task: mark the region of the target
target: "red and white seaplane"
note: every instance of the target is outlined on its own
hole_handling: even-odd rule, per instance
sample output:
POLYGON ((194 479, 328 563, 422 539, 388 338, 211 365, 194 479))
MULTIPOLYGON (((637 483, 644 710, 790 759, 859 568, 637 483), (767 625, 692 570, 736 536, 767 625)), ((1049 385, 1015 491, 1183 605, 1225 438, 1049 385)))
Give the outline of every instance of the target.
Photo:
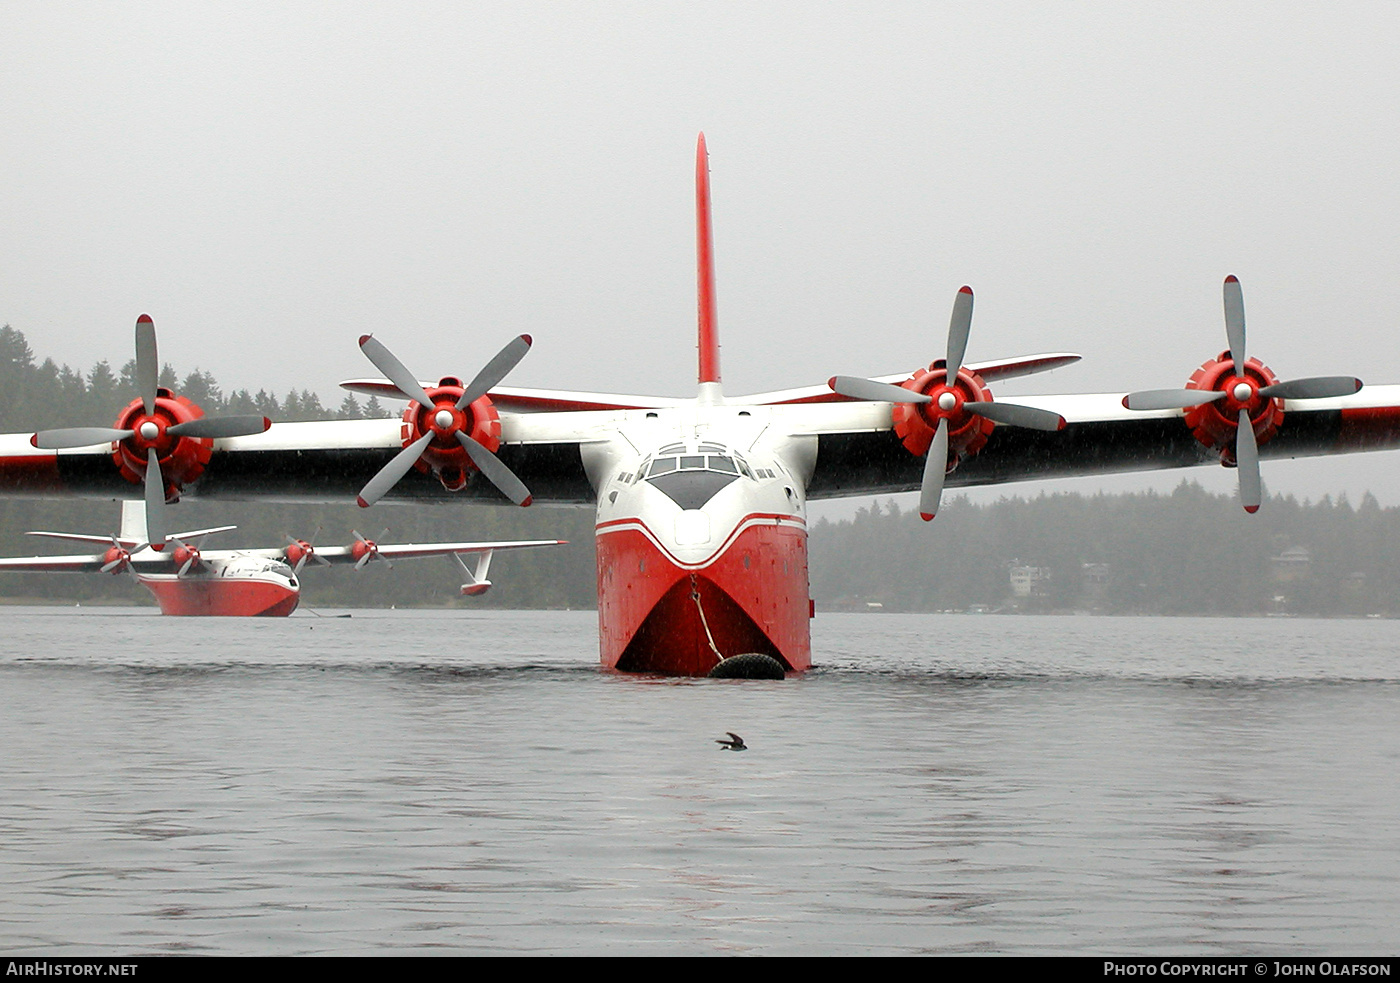
POLYGON ((402 420, 295 423, 232 436, 189 427, 170 400, 127 412, 112 431, 0 437, 0 494, 106 494, 144 480, 148 512, 182 491, 197 496, 322 501, 481 501, 596 505, 601 662, 619 670, 691 675, 722 671, 738 655, 755 654, 782 672, 811 665, 806 506, 810 499, 920 491, 920 512, 932 519, 944 487, 1215 464, 1239 468, 1241 503, 1251 512, 1261 504, 1260 459, 1400 448, 1400 386, 1366 387, 1349 375, 1282 381, 1246 351, 1243 298, 1236 278, 1224 281, 1227 349, 1204 363, 1180 390, 1025 397, 1012 404, 993 400, 989 384, 1069 364, 1080 356, 1060 353, 966 362, 974 295, 966 286, 957 293, 942 357, 910 371, 873 380, 837 376, 822 385, 736 397, 722 392, 713 272, 708 159, 702 134, 696 156, 699 347, 698 393, 675 398, 514 388, 499 385, 531 346, 529 335, 512 340, 467 384, 454 375, 421 382, 378 338, 362 337, 361 349, 386 378, 345 382, 346 388, 410 401, 402 420))
POLYGON ((353 564, 358 570, 370 562, 448 555, 456 561, 467 581, 460 586, 461 596, 478 596, 490 589, 489 567, 494 551, 565 544, 562 540, 465 543, 384 544, 359 536, 347 547, 317 547, 306 540, 289 538, 286 547, 258 549, 204 550, 201 545, 207 536, 236 529, 230 525, 170 534, 163 545, 174 549, 158 551, 148 538, 144 505, 139 501, 124 501, 120 534, 107 537, 83 534, 36 531, 29 535, 108 546, 99 554, 0 558, 0 572, 11 571, 129 573, 154 595, 164 616, 288 616, 299 606, 301 569, 310 560, 322 565, 353 564), (465 557, 475 557, 469 567, 465 557))

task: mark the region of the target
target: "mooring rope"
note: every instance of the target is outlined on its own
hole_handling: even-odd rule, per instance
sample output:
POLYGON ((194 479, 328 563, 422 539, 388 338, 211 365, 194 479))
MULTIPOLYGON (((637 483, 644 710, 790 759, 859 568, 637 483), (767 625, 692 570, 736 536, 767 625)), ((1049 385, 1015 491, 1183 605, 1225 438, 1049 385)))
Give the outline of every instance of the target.
POLYGON ((718 649, 711 633, 701 601, 698 585, 697 575, 692 572, 690 578, 692 587, 691 596, 695 603, 711 649, 719 661, 724 661, 725 657, 718 649))

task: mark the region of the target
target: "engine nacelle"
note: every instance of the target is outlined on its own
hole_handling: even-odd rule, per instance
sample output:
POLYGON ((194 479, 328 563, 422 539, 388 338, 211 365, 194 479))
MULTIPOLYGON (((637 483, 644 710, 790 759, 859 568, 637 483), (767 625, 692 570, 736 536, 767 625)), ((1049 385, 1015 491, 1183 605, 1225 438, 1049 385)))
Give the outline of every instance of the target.
POLYGON ((947 380, 946 361, 938 359, 900 384, 903 388, 932 396, 935 401, 927 403, 896 403, 893 407, 893 430, 910 453, 921 457, 927 455, 940 419, 948 419, 950 471, 962 460, 979 452, 985 445, 995 425, 991 420, 966 412, 961 408, 965 402, 990 402, 993 396, 981 377, 965 368, 961 369, 950 385, 947 380), (952 405, 946 409, 938 403, 944 393, 952 397, 943 399, 952 405))
POLYGON ((1185 421, 1201 444, 1220 454, 1222 463, 1233 467, 1239 415, 1242 409, 1248 409, 1257 444, 1261 445, 1274 436, 1283 420, 1284 414, 1281 399, 1259 396, 1258 389, 1278 383, 1277 378, 1269 368, 1255 358, 1247 358, 1243 374, 1236 372, 1229 350, 1204 364, 1192 374, 1186 388, 1207 391, 1222 391, 1227 394, 1223 398, 1188 408, 1185 413, 1185 421), (1248 398, 1241 400, 1236 397, 1241 383, 1249 389, 1248 398))
POLYGON ((167 388, 158 388, 153 413, 147 415, 142 399, 136 399, 120 413, 114 425, 116 429, 132 430, 136 433, 114 444, 113 460, 124 477, 133 483, 142 485, 148 463, 148 450, 154 446, 158 454, 168 502, 177 500, 181 489, 201 476, 211 457, 213 445, 212 439, 168 435, 169 427, 204 417, 202 409, 185 397, 175 395, 167 388))
POLYGON ((131 553, 124 548, 114 545, 106 550, 103 555, 103 563, 102 570, 114 575, 122 573, 130 566, 131 553))
POLYGON ((310 542, 298 539, 289 544, 284 550, 284 555, 288 563, 294 567, 301 561, 315 555, 315 548, 310 542))
POLYGON ((350 545, 350 554, 355 563, 355 569, 360 569, 367 562, 379 556, 379 550, 377 545, 374 541, 363 538, 359 538, 350 545))
POLYGON ((182 576, 195 571, 200 568, 202 562, 199 548, 184 544, 180 544, 172 554, 172 560, 177 569, 178 574, 182 576))
POLYGON ((501 429, 499 415, 490 398, 484 395, 460 411, 455 406, 465 391, 462 382, 455 377, 443 377, 436 388, 426 390, 434 405, 424 407, 417 402, 410 403, 402 418, 401 437, 405 448, 431 431, 434 435, 414 465, 419 472, 434 474, 448 491, 458 491, 465 487, 472 471, 479 470, 456 437, 458 431, 468 435, 494 454, 500 446, 501 429))

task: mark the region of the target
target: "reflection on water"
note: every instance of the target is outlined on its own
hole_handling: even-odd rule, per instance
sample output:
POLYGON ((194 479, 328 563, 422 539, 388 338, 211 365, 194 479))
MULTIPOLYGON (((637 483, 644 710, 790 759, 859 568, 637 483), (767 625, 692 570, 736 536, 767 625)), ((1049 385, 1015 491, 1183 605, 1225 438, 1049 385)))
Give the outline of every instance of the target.
POLYGON ((592 613, 356 612, 352 618, 162 620, 146 611, 9 609, 0 665, 6 712, 0 716, 0 948, 10 952, 375 953, 1241 953, 1389 953, 1400 914, 1400 849, 1394 830, 1400 677, 1392 622, 845 615, 818 617, 814 638, 820 669, 782 682, 644 679, 599 671, 592 613), (713 740, 733 729, 751 750, 724 753, 713 740))

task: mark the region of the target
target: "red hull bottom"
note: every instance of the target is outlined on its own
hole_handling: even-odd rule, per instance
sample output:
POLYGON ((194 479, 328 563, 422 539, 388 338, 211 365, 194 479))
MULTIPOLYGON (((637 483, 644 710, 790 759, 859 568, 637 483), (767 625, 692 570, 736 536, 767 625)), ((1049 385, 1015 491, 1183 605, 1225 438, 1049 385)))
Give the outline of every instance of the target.
POLYGON ((229 616, 244 617, 257 616, 280 617, 289 615, 299 604, 299 592, 277 583, 254 580, 156 580, 142 579, 141 583, 155 596, 163 615, 180 616, 229 616))
POLYGON ((724 551, 704 566, 693 569, 680 566, 636 526, 598 530, 600 658, 603 665, 623 671, 704 677, 720 660, 714 649, 726 657, 752 652, 773 656, 790 671, 810 668, 810 610, 805 529, 793 524, 753 524, 737 535, 724 551), (692 593, 699 592, 699 606, 692 593))

